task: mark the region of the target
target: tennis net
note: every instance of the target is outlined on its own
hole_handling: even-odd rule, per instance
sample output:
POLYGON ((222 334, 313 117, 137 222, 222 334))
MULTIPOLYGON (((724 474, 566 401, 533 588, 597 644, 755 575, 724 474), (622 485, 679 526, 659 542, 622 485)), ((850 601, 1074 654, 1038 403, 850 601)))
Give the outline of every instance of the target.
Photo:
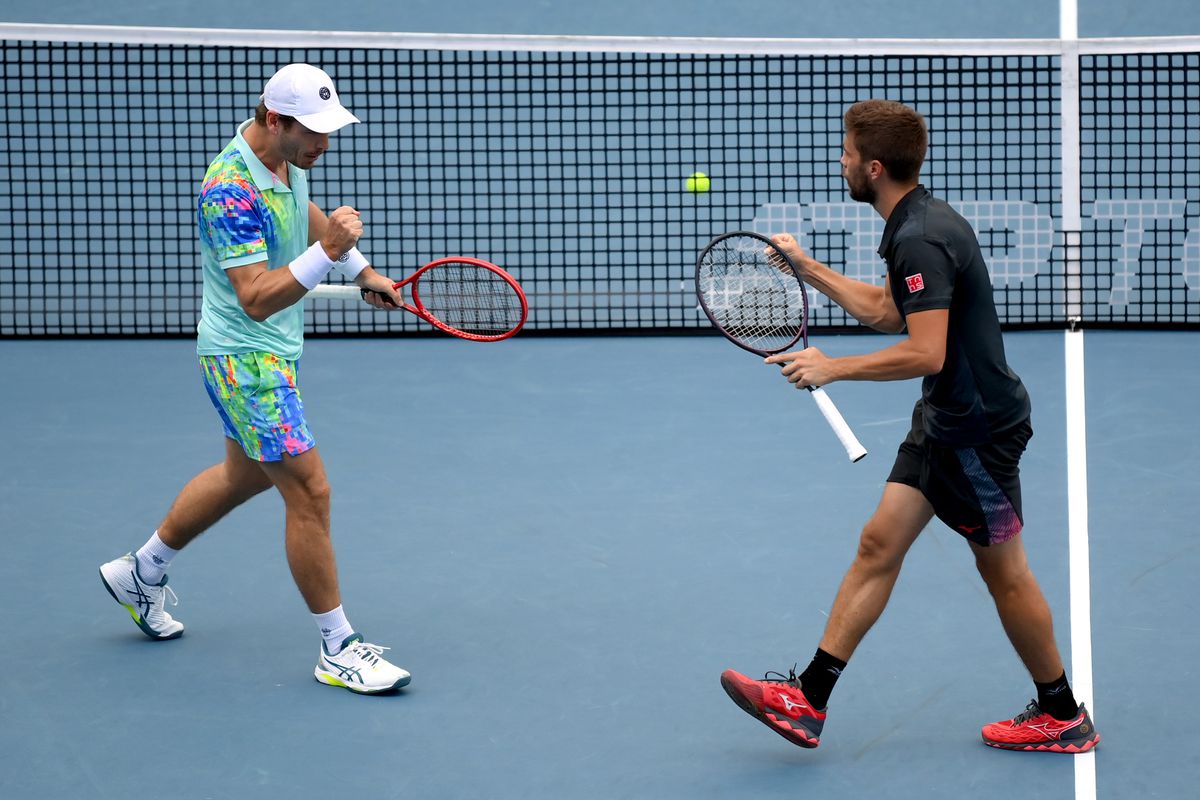
MULTIPOLYGON (((881 283, 884 266, 875 252, 884 225, 870 207, 848 200, 838 166, 844 108, 861 98, 884 97, 912 104, 928 119, 932 141, 922 181, 972 221, 988 259, 1002 322, 1008 329, 1067 326, 1200 327, 1200 171, 1190 168, 1200 157, 1200 38, 1058 41, 960 41, 747 40, 266 32, 4 24, 0 222, 9 244, 0 251, 0 336, 191 336, 195 330, 201 295, 195 227, 195 196, 204 168, 254 109, 265 80, 285 62, 313 62, 332 74, 344 103, 366 123, 342 130, 310 177, 314 201, 326 209, 345 203, 361 209, 368 233, 360 247, 384 272, 400 277, 435 257, 469 255, 493 261, 516 275, 530 298, 529 332, 657 332, 708 329, 692 293, 696 254, 711 237, 728 230, 793 231, 814 256, 855 278, 881 283), (699 170, 711 178, 709 192, 686 192, 686 177, 699 170)), ((412 333, 426 328, 410 315, 376 313, 364 306, 308 301, 308 331, 318 334, 412 333)), ((813 296, 813 327, 853 330, 854 321, 818 296, 813 296)))

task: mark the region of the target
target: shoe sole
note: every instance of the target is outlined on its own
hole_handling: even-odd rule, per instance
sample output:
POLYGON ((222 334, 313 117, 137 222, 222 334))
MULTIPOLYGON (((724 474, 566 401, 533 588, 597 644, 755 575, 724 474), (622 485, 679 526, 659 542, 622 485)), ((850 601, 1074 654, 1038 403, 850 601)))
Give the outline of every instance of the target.
POLYGON ((395 691, 408 685, 411 681, 411 676, 403 677, 393 684, 388 686, 376 688, 359 687, 345 683, 331 674, 318 670, 314 671, 314 678, 320 683, 327 685, 344 688, 356 694, 373 695, 395 691))
POLYGON ((819 746, 819 739, 807 739, 803 732, 793 729, 789 725, 786 729, 773 721, 774 717, 761 710, 748 698, 741 692, 736 683, 722 675, 720 680, 722 687, 730 698, 745 712, 791 743, 806 749, 812 749, 819 746))
POLYGON ((984 738, 983 743, 988 746, 997 749, 1028 752, 1049 752, 1069 754, 1082 754, 1094 749, 1101 737, 1097 734, 1080 744, 1057 742, 1032 744, 1004 743, 984 738))
POLYGON ((179 638, 183 633, 183 628, 171 634, 161 635, 149 628, 141 617, 132 606, 121 601, 109 583, 102 568, 99 572, 104 587, 117 603, 128 612, 139 629, 149 638, 156 641, 165 641, 179 638))

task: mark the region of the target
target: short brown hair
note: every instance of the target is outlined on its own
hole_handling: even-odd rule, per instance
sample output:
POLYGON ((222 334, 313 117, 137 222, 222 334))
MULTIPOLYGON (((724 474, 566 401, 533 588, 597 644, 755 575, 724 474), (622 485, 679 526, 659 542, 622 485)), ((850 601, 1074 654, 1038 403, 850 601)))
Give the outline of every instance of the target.
MULTIPOLYGON (((261 125, 266 125, 266 117, 268 110, 264 102, 260 101, 255 112, 255 122, 261 125)), ((296 121, 294 117, 280 114, 280 120, 284 127, 288 128, 296 121)))
POLYGON ((928 143, 928 135, 925 121, 921 114, 899 102, 871 99, 853 104, 844 114, 845 131, 852 136, 854 145, 864 161, 880 161, 894 181, 906 182, 917 178, 924 161, 928 143))

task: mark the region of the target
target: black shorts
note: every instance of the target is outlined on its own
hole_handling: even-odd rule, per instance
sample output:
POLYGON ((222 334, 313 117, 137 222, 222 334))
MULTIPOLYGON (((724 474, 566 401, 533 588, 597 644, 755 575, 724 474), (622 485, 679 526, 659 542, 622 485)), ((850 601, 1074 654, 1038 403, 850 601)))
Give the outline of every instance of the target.
POLYGON ((918 488, 931 504, 938 518, 969 541, 985 546, 1006 541, 1021 532, 1023 523, 1019 474, 1019 461, 1032 434, 1032 426, 1028 419, 995 437, 993 442, 980 446, 956 448, 930 441, 924 433, 922 407, 919 402, 913 414, 913 428, 900 447, 888 480, 918 488))

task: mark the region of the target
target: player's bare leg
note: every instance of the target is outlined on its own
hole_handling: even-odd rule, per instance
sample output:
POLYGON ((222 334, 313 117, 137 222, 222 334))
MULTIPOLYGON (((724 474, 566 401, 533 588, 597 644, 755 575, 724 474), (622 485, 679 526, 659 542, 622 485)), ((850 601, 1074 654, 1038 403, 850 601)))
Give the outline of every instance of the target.
POLYGON ((173 555, 235 508, 272 485, 256 463, 246 456, 238 444, 226 438, 226 459, 193 477, 178 494, 166 516, 151 539, 136 555, 132 552, 104 564, 100 569, 101 578, 110 595, 127 611, 137 626, 151 639, 164 640, 178 638, 184 631, 184 625, 165 610, 165 602, 177 603, 174 591, 168 587, 165 572, 173 555))
POLYGON ((331 490, 322 461, 316 447, 296 456, 285 456, 282 461, 261 464, 262 469, 275 485, 283 498, 286 511, 286 552, 293 578, 311 613, 320 614, 341 605, 334 552, 330 532, 330 508, 331 490))
POLYGON ((188 482, 179 493, 158 529, 159 536, 165 544, 176 550, 181 549, 235 508, 270 487, 272 483, 256 461, 246 456, 240 445, 227 437, 225 441, 226 456, 224 461, 201 472, 188 482))
POLYGON ((920 491, 908 485, 888 482, 876 511, 863 528, 856 556, 841 584, 821 641, 820 648, 846 662, 886 607, 908 550, 933 516, 933 509, 920 491))
MULTIPOLYGON (((330 488, 322 460, 314 447, 297 456, 285 456, 283 461, 263 464, 263 469, 274 483, 284 499, 286 511, 286 551, 293 578, 315 619, 342 614, 335 558, 330 531, 330 488)), ((342 640, 340 647, 331 648, 328 640, 322 645, 314 675, 319 682, 363 694, 373 694, 390 691, 409 684, 411 674, 381 657, 386 647, 369 643, 357 632, 342 640)))
POLYGON ((1011 718, 983 726, 981 733, 984 743, 995 748, 1073 753, 1087 752, 1096 746, 1100 738, 1085 706, 1077 702, 1068 682, 1054 635, 1051 611, 1029 567, 1021 536, 1017 535, 1005 542, 985 547, 971 543, 978 570, 987 585, 1008 638, 1035 682, 1037 697, 1023 712, 1011 718))
POLYGON ((1035 682, 1050 682, 1064 673, 1063 664, 1054 636, 1052 614, 1028 563, 1021 536, 1017 535, 1005 542, 984 547, 971 543, 977 568, 992 595, 1004 630, 1035 682))
POLYGON ((934 514, 921 492, 909 486, 888 482, 874 514, 863 528, 857 554, 840 587, 818 652, 809 668, 799 677, 791 669, 788 674, 767 673, 762 680, 754 680, 734 670, 722 672, 721 686, 740 708, 792 743, 807 748, 818 747, 826 715, 825 706, 835 679, 822 674, 832 664, 837 675, 887 605, 907 551, 934 514))

